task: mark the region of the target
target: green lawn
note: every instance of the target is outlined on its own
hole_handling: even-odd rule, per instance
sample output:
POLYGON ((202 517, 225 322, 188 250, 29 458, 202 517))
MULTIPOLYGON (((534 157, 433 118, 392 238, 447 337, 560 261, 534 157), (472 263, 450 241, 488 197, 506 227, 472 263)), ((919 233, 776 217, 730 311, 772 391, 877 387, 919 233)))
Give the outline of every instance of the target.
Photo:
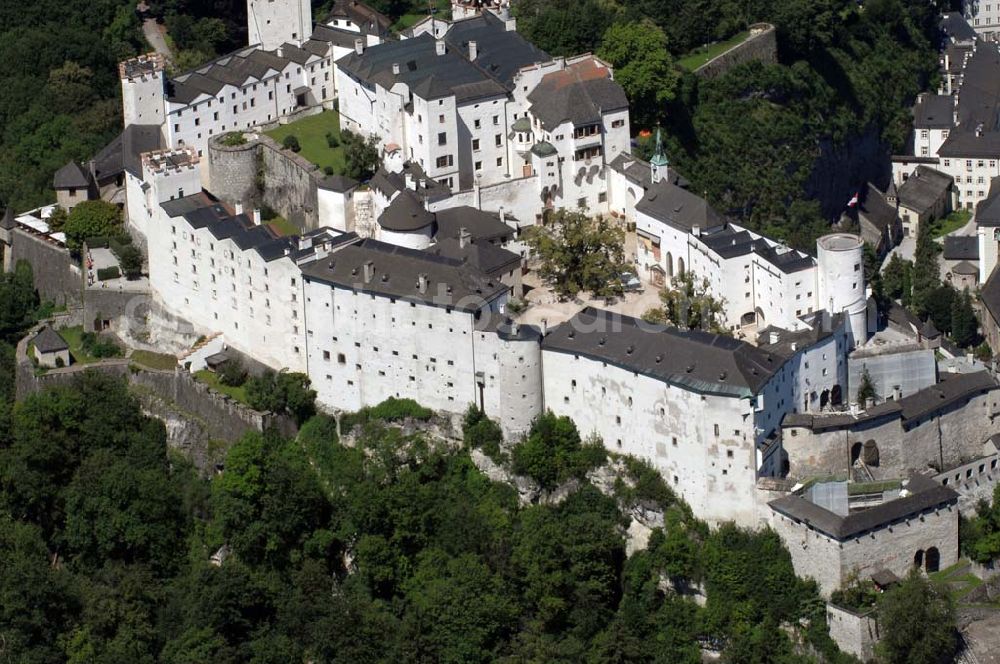
POLYGON ((173 355, 141 350, 136 350, 130 355, 130 360, 141 366, 157 370, 173 370, 177 365, 177 357, 173 355))
POLYGON ((682 68, 692 72, 714 58, 735 46, 745 41, 750 35, 749 31, 744 31, 727 40, 715 43, 695 49, 678 60, 677 64, 682 68))
POLYGON ((282 236, 284 237, 301 235, 302 231, 291 222, 280 216, 276 216, 271 219, 263 220, 262 224, 270 226, 282 236))
POLYGON ((223 385, 219 382, 217 374, 207 369, 202 370, 194 373, 194 377, 198 380, 206 384, 216 391, 226 395, 244 404, 248 403, 246 392, 244 387, 235 387, 223 385))
POLYGON ((82 340, 83 330, 82 326, 77 326, 59 329, 57 331, 67 343, 70 347, 70 352, 73 362, 79 364, 86 364, 98 362, 99 358, 91 356, 84 352, 82 348, 82 340))
MULTIPOLYGON (((421 0, 414 0, 411 4, 411 11, 400 16, 398 20, 393 24, 392 29, 397 33, 409 28, 428 16, 427 3, 421 0)), ((435 0, 435 6, 437 10, 434 16, 440 19, 450 19, 450 0, 435 0)))
POLYGON ((319 114, 310 116, 289 124, 280 126, 265 133, 280 144, 289 135, 295 135, 301 146, 300 155, 321 168, 332 167, 335 173, 342 174, 345 167, 345 157, 343 147, 329 148, 326 136, 328 132, 340 137, 339 114, 333 111, 325 111, 319 114))
POLYGON ((946 217, 932 221, 932 237, 937 238, 953 232, 961 228, 968 223, 972 215, 971 211, 965 210, 955 210, 946 217))

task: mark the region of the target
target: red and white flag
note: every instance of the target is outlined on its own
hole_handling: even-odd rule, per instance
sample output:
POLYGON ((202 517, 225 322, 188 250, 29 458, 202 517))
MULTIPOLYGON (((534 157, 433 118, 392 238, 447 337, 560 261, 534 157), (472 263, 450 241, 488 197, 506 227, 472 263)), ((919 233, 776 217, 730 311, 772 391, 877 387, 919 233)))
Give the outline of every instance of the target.
POLYGON ((859 201, 859 197, 858 193, 855 193, 852 198, 851 198, 847 204, 847 207, 851 208, 857 205, 859 201))

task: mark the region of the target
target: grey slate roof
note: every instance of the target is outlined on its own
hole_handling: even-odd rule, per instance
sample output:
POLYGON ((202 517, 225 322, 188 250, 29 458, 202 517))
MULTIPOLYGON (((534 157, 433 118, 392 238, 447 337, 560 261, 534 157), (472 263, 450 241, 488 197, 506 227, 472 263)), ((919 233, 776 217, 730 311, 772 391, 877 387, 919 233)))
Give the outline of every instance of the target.
POLYGON ((896 208, 887 202, 885 195, 869 182, 865 191, 865 195, 859 207, 859 214, 876 228, 881 233, 892 227, 898 216, 896 208))
POLYGON ((460 206, 439 211, 435 213, 437 224, 437 238, 457 238, 461 229, 465 228, 477 242, 491 242, 504 241, 513 237, 515 231, 509 226, 500 220, 498 215, 485 212, 466 206, 460 206))
POLYGON ((33 339, 32 342, 37 350, 42 353, 62 352, 69 349, 68 343, 56 332, 49 326, 44 326, 33 339))
POLYGON ((976 222, 979 227, 1000 227, 1000 177, 992 178, 989 192, 986 198, 978 203, 976 207, 976 222))
POLYGON ((928 210, 938 202, 946 193, 952 185, 953 180, 951 176, 924 165, 918 165, 914 171, 898 189, 899 204, 922 213, 928 210))
POLYGON ((57 190, 68 189, 87 189, 91 184, 89 172, 82 166, 75 161, 71 161, 56 172, 53 181, 53 188, 57 190))
POLYGON ((939 27, 944 34, 951 40, 957 42, 970 42, 976 40, 976 33, 960 12, 944 12, 939 22, 939 27))
POLYGON ((331 175, 326 177, 318 183, 318 188, 342 193, 350 191, 358 187, 360 183, 354 179, 341 175, 331 175))
POLYGON ((690 232, 693 227, 699 226, 702 230, 726 224, 726 218, 715 210, 702 198, 678 186, 665 181, 659 183, 651 186, 642 199, 635 204, 637 210, 686 232, 690 232))
POLYGON ((959 496, 955 491, 924 476, 915 475, 906 482, 907 495, 870 508, 853 512, 846 516, 841 516, 815 504, 797 494, 790 494, 770 502, 770 507, 776 511, 840 541, 889 525, 898 520, 917 515, 925 511, 956 504, 959 496))
POLYGON ((437 55, 436 40, 426 33, 417 37, 400 41, 391 41, 367 48, 361 56, 353 52, 336 61, 339 67, 360 80, 390 90, 397 81, 406 84, 412 93, 425 100, 444 98, 454 94, 459 103, 481 98, 505 96, 507 92, 506 88, 467 59, 467 54, 449 45, 443 55, 437 55), (392 69, 394 64, 400 65, 400 74, 393 74, 392 69))
POLYGON ((980 296, 987 311, 996 323, 1000 326, 1000 270, 996 266, 980 289, 980 296))
POLYGON ((757 394, 785 362, 784 357, 766 352, 732 338, 699 331, 690 331, 647 324, 638 319, 588 307, 568 321, 552 329, 542 342, 543 350, 578 355, 607 363, 700 393, 745 398, 757 394))
POLYGON ((609 71, 596 65, 592 58, 569 66, 562 70, 547 74, 528 96, 531 114, 539 119, 544 129, 551 130, 566 122, 579 126, 599 123, 604 113, 628 108, 628 101, 622 88, 610 78, 609 71))
POLYGON ((943 258, 946 260, 979 260, 979 253, 978 240, 977 236, 957 236, 949 235, 944 238, 943 258))
POLYGON ((842 327, 844 320, 844 313, 839 313, 829 317, 829 326, 826 330, 822 324, 822 315, 816 318, 810 327, 799 331, 791 331, 773 326, 768 326, 758 333, 758 340, 757 347, 762 350, 790 358, 802 351, 833 336, 834 332, 842 327), (777 342, 771 343, 771 333, 775 333, 779 336, 777 342))
POLYGON ((407 176, 411 177, 415 188, 410 190, 418 199, 432 201, 451 196, 450 189, 427 175, 425 171, 416 162, 406 162, 401 173, 393 173, 381 166, 368 183, 389 199, 397 191, 407 190, 406 180, 407 176))
POLYGON ((141 154, 148 152, 158 150, 166 146, 161 134, 160 127, 153 125, 129 125, 122 134, 122 164, 125 171, 138 178, 142 176, 141 154))
POLYGON ((927 95, 919 98, 913 110, 914 116, 914 127, 920 129, 945 129, 953 127, 954 98, 950 95, 927 95))
POLYGON ((403 232, 415 231, 432 225, 436 221, 433 213, 429 212, 409 190, 404 190, 397 195, 379 217, 377 223, 383 228, 390 231, 403 232))
POLYGON ((336 0, 323 23, 329 23, 335 19, 349 19, 360 28, 363 34, 371 34, 385 37, 389 36, 392 23, 391 19, 364 3, 357 0, 336 0))
POLYGON ((445 36, 446 42, 468 54, 468 41, 476 41, 478 54, 475 62, 477 66, 504 85, 508 90, 512 88, 514 75, 520 68, 534 64, 551 60, 550 56, 530 42, 515 30, 507 30, 503 21, 487 10, 474 17, 453 22, 445 36))
MULTIPOLYGON (((254 46, 227 54, 168 81, 168 100, 176 103, 189 104, 203 94, 214 96, 226 85, 241 86, 252 79, 259 80, 266 78, 269 70, 282 71, 291 60, 274 52, 266 51, 254 46)), ((298 53, 306 53, 296 47, 292 47, 298 53)))
MULTIPOLYGON (((640 185, 644 188, 649 188, 652 184, 650 166, 648 162, 629 154, 621 153, 614 158, 608 165, 613 169, 623 174, 632 182, 640 185)), ((667 173, 661 180, 686 189, 691 184, 673 168, 668 168, 667 173)))
POLYGON ((370 239, 365 239, 339 248, 325 258, 302 264, 302 271, 305 279, 349 289, 443 307, 452 307, 469 313, 485 309, 490 302, 507 292, 507 287, 459 261, 370 239), (372 277, 367 283, 364 278, 365 264, 370 261, 372 265, 372 277), (426 276, 427 284, 425 291, 421 292, 418 286, 421 274, 426 276))
POLYGON ((979 269, 977 266, 968 261, 961 261, 951 268, 951 273, 962 275, 978 275, 979 269))
POLYGON ((954 130, 942 144, 938 152, 939 156, 945 158, 1000 159, 1000 131, 987 131, 978 137, 974 131, 954 130))
POLYGON ((447 236, 439 239, 434 247, 429 250, 436 255, 460 261, 477 269, 486 275, 499 277, 503 273, 519 268, 521 263, 521 256, 489 242, 475 242, 470 239, 463 247, 459 238, 452 236, 447 236))
POLYGON ((814 260, 809 256, 795 250, 788 250, 780 252, 773 246, 765 240, 761 238, 754 239, 748 231, 738 230, 727 223, 720 227, 709 228, 701 233, 700 240, 707 246, 723 258, 730 258, 747 255, 753 253, 759 256, 783 272, 791 273, 810 268, 814 265, 814 260))

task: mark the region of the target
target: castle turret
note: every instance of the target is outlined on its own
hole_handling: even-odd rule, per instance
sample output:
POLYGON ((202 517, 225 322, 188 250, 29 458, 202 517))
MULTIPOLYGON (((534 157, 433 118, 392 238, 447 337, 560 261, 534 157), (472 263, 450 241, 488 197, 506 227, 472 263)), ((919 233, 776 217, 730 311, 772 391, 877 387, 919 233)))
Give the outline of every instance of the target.
POLYGON ((313 28, 312 13, 310 0, 247 0, 248 16, 248 40, 250 45, 259 45, 266 50, 274 50, 286 43, 300 45, 311 37, 313 28))
POLYGON ((166 93, 165 62, 162 56, 156 53, 151 53, 127 60, 119 64, 119 71, 122 88, 123 106, 123 117, 125 126, 134 125, 162 125, 165 118, 166 93))
POLYGON ((840 233, 823 236, 817 242, 818 283, 819 307, 826 309, 832 314, 844 313, 848 316, 855 346, 864 344, 868 340, 866 287, 864 269, 863 241, 856 235, 840 233))

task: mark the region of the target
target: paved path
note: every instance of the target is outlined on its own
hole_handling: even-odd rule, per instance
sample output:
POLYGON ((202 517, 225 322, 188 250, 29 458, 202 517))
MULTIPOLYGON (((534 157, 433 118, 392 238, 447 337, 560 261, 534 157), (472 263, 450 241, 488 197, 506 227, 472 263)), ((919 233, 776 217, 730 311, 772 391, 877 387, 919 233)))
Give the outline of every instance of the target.
POLYGON ((172 54, 165 38, 165 27, 158 24, 154 18, 146 18, 143 22, 143 32, 146 39, 154 50, 163 56, 168 64, 172 62, 172 54))

